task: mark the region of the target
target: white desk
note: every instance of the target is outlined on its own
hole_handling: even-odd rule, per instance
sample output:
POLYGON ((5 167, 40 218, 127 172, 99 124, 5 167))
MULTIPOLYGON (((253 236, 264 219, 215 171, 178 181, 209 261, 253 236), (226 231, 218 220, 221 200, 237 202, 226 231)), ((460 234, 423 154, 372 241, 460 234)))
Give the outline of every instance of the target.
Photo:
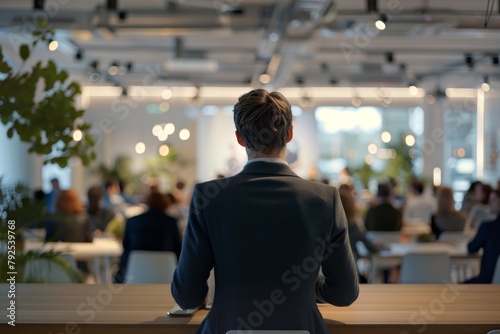
POLYGON ((458 281, 464 280, 466 275, 463 271, 470 266, 474 268, 472 274, 475 274, 474 270, 478 267, 480 257, 476 255, 469 255, 467 249, 467 243, 450 244, 441 242, 411 243, 390 243, 386 249, 371 257, 371 272, 370 283, 376 283, 376 278, 379 270, 398 266, 401 262, 403 257, 409 253, 448 253, 451 258, 452 266, 456 266, 458 270, 458 281))
POLYGON ((28 240, 25 243, 25 251, 40 249, 45 251, 52 250, 70 254, 77 260, 91 261, 96 282, 109 283, 111 280, 111 258, 117 257, 121 256, 123 250, 121 242, 113 238, 94 238, 93 243, 78 243, 56 242, 50 242, 44 243, 40 241, 28 240))

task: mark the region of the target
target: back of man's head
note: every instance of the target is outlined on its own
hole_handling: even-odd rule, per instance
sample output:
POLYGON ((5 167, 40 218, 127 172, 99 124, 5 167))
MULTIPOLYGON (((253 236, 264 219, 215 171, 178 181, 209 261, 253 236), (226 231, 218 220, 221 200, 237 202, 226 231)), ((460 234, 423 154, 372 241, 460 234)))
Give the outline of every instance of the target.
POLYGON ((423 182, 422 182, 418 180, 413 180, 411 183, 411 189, 417 194, 422 194, 424 190, 424 186, 423 182))
POLYGON ((389 198, 391 194, 391 192, 390 187, 386 184, 379 184, 377 190, 377 197, 384 200, 389 198))
POLYGON ((287 139, 292 122, 291 105, 281 93, 275 92, 270 93, 263 89, 256 89, 240 97, 237 104, 234 107, 234 121, 236 128, 245 142, 248 149, 268 154, 280 149, 286 145, 287 139))

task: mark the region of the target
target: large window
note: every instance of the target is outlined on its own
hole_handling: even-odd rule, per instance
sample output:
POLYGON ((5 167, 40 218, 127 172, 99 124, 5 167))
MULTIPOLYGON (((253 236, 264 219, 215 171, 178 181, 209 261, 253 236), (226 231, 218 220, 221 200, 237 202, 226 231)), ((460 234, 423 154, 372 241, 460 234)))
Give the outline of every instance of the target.
POLYGON ((422 172, 423 162, 419 149, 421 145, 424 125, 424 111, 419 107, 394 107, 388 108, 368 107, 331 107, 324 106, 316 108, 315 115, 319 130, 320 155, 318 165, 320 171, 324 177, 334 181, 341 179, 341 174, 346 166, 354 177, 356 188, 373 188, 377 180, 392 178, 399 182, 405 183, 412 173, 419 176, 422 172))

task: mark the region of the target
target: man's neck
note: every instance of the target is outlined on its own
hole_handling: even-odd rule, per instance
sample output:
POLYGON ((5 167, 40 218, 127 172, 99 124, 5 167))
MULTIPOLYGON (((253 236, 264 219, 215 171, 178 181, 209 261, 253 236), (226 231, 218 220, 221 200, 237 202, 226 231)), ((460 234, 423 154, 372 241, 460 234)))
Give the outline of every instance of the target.
POLYGON ((253 151, 247 149, 248 160, 250 160, 258 158, 275 158, 283 160, 287 159, 286 158, 286 148, 284 148, 280 150, 275 152, 269 153, 265 153, 261 152, 253 151))

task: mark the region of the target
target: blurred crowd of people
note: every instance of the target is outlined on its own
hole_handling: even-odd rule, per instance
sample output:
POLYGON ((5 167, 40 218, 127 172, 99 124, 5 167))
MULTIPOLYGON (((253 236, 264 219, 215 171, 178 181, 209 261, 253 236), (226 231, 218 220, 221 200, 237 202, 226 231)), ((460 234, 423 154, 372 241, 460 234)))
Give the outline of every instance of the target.
MULTIPOLYGON (((74 190, 62 190, 57 179, 52 179, 52 191, 46 194, 39 190, 35 192, 35 200, 45 202, 45 213, 41 227, 46 228, 46 241, 83 242, 92 242, 94 236, 105 233, 111 221, 116 220, 124 222, 123 242, 124 250, 114 282, 122 282, 129 252, 133 250, 168 250, 180 255, 182 235, 187 223, 190 195, 184 182, 178 181, 170 193, 162 193, 157 185, 150 186, 149 193, 143 201, 137 201, 126 192, 126 183, 117 179, 108 179, 102 186, 95 185, 88 188, 85 206, 74 190)), ((358 197, 350 179, 343 176, 338 188, 349 225, 349 233, 353 254, 358 258, 363 255, 377 253, 380 249, 365 236, 366 231, 400 231, 405 224, 416 222, 428 224, 434 238, 438 239, 443 232, 478 231, 487 222, 500 226, 499 218, 500 206, 500 190, 479 181, 473 182, 464 197, 460 210, 457 211, 452 189, 448 187, 435 187, 430 191, 426 191, 424 183, 418 180, 411 181, 407 196, 398 195, 395 191, 396 185, 394 181, 379 184, 376 193, 363 209, 359 204, 358 197), (364 254, 358 254, 361 246, 364 254)), ((485 246, 489 241, 479 241, 475 241, 470 251, 475 253, 482 247, 489 247, 490 261, 489 267, 494 266, 494 257, 500 253, 500 246, 485 246)), ((500 235, 493 230, 486 237, 493 240, 500 245, 500 235)), ((385 281, 390 282, 390 272, 385 272, 385 281)), ((488 280, 489 274, 480 281, 488 280)), ((360 277, 361 281, 366 281, 364 277, 360 277)), ((216 177, 223 178, 224 174, 216 177)))
MULTIPOLYGON (((53 178, 51 182, 52 190, 47 194, 40 190, 34 191, 34 200, 38 203, 44 203, 39 223, 32 227, 45 228, 45 242, 92 242, 94 237, 113 233, 109 228, 114 222, 121 226, 122 235, 113 235, 122 239, 124 251, 120 261, 118 271, 115 277, 115 282, 123 282, 123 276, 130 251, 135 250, 157 250, 172 251, 179 257, 181 248, 181 237, 187 223, 188 208, 190 199, 184 182, 178 181, 170 193, 162 193, 157 185, 150 186, 144 200, 140 201, 136 200, 126 192, 126 183, 117 179, 107 179, 102 186, 96 185, 88 187, 85 205, 74 189, 61 189, 58 179, 53 178)), ((77 262, 78 266, 84 275, 89 274, 89 266, 83 262, 77 262)))
MULTIPOLYGON (((481 268, 479 276, 469 280, 465 283, 491 283, 495 267, 500 251, 500 189, 495 189, 490 185, 477 181, 472 183, 464 198, 461 208, 457 211, 452 189, 448 187, 435 187, 431 193, 426 193, 424 183, 418 180, 414 180, 410 183, 408 196, 402 200, 394 193, 394 182, 382 183, 378 185, 376 196, 369 204, 364 214, 357 206, 355 190, 351 184, 340 185, 339 191, 349 225, 349 235, 354 256, 359 258, 360 243, 365 253, 374 254, 380 250, 365 235, 366 231, 395 232, 400 231, 405 224, 428 224, 432 233, 431 239, 439 240, 440 235, 444 232, 468 232, 475 236, 471 239, 468 245, 468 253, 475 253, 483 249, 481 268)), ((384 276, 385 282, 390 282, 390 271, 385 271, 384 276)), ((365 277, 360 277, 360 281, 366 281, 365 277)))

